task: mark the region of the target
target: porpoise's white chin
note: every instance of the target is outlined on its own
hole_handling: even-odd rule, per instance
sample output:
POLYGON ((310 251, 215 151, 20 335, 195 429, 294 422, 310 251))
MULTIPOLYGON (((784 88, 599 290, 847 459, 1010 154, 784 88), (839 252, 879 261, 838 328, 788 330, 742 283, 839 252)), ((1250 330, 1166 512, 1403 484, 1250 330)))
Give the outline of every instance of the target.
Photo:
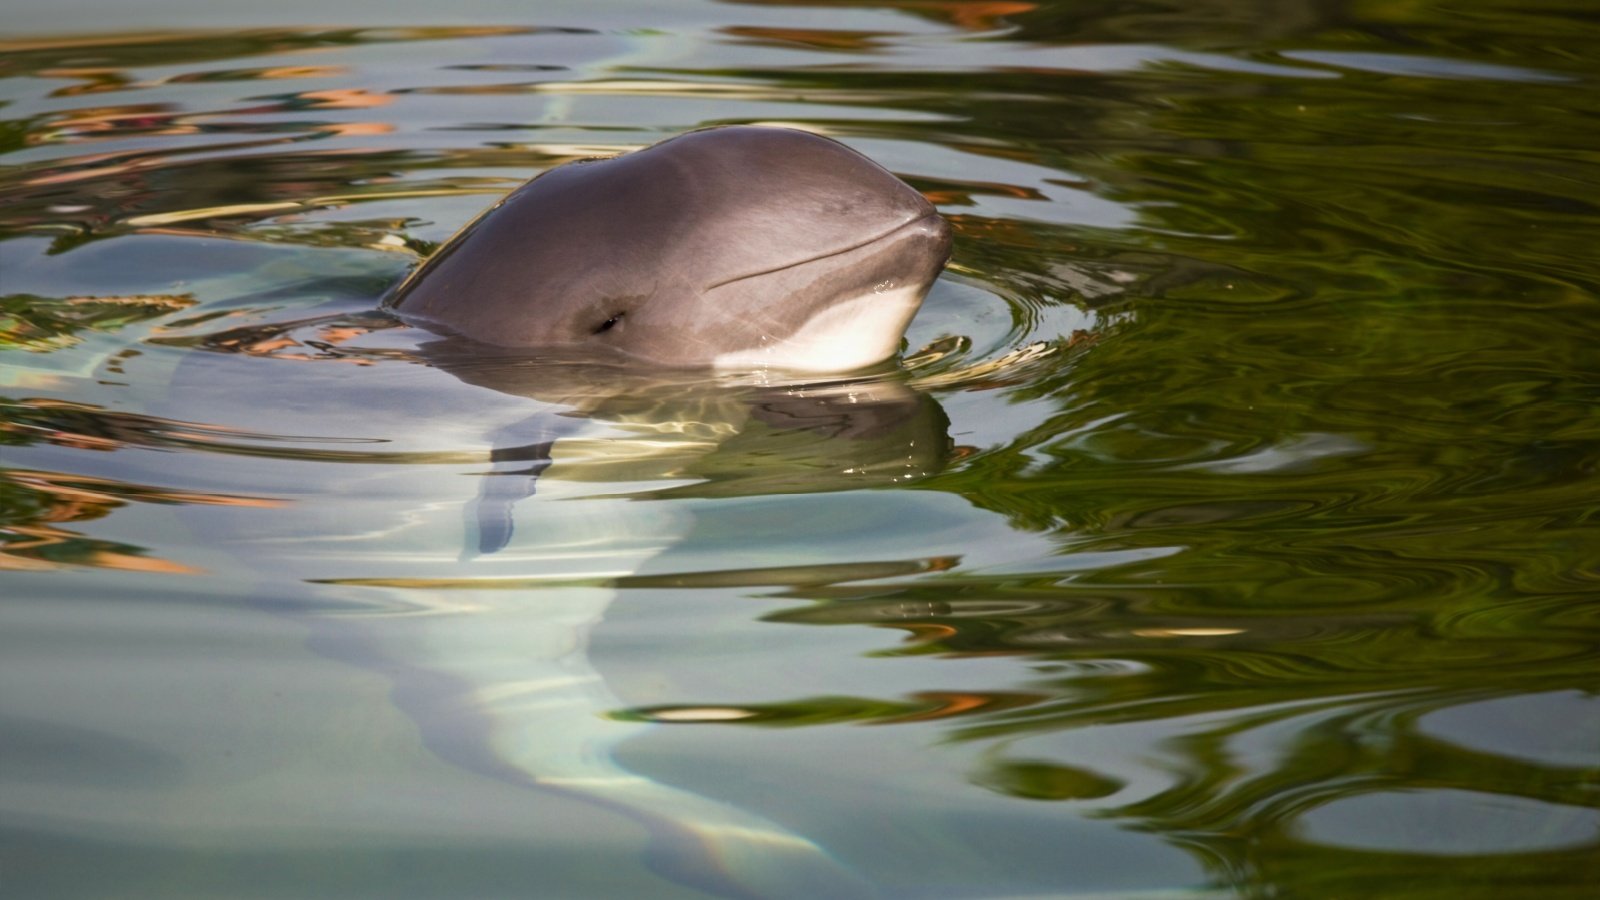
POLYGON ((922 291, 912 286, 877 291, 833 305, 807 321, 792 334, 765 336, 761 345, 720 355, 713 360, 714 367, 721 370, 780 369, 803 372, 840 372, 863 368, 887 359, 896 353, 905 330, 920 307, 922 291))

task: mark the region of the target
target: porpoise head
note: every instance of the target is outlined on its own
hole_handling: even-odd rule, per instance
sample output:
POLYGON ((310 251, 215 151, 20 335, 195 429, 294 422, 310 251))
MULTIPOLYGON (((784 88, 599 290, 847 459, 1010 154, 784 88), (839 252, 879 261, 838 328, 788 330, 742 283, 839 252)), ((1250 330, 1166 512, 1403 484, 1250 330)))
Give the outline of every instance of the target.
POLYGON ((950 254, 950 229, 926 199, 885 169, 837 141, 782 127, 730 126, 693 131, 617 158, 570 163, 545 172, 514 191, 459 232, 398 287, 388 302, 401 317, 436 330, 503 347, 615 352, 664 366, 844 371, 877 363, 897 353, 905 329, 950 254))

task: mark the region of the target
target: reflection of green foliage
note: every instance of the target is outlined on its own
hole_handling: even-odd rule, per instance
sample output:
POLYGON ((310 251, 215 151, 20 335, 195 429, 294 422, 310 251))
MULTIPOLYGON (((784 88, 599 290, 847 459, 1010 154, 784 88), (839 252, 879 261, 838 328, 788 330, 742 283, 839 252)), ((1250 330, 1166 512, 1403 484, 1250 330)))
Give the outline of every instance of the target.
MULTIPOLYGON (((740 74, 840 91, 906 89, 897 106, 967 118, 954 142, 978 133, 1042 166, 1076 174, 1136 212, 1141 226, 1116 233, 965 219, 956 259, 1013 294, 1022 312, 1076 295, 1050 273, 1052 260, 1163 259, 1160 273, 1118 301, 1119 327, 1006 393, 1056 410, 1006 444, 987 447, 915 489, 952 491, 1058 543, 1061 564, 1029 575, 953 571, 890 583, 793 590, 810 604, 767 616, 774 621, 903 629, 910 638, 889 656, 1013 654, 1029 662, 1036 702, 1010 709, 979 708, 952 722, 954 738, 1016 751, 1027 762, 976 770, 976 783, 1013 796, 1072 796, 1078 760, 1038 755, 1051 736, 1134 723, 1193 723, 1171 740, 1173 786, 1130 804, 1108 792, 1096 810, 1182 842, 1243 896, 1585 897, 1600 875, 1594 842, 1566 849, 1468 857, 1319 846, 1295 830, 1297 817, 1327 801, 1369 792, 1463 789, 1548 804, 1551 810, 1594 810, 1600 770, 1517 760, 1443 742, 1416 727, 1422 713, 1497 696, 1514 698, 1595 683, 1594 523, 1600 500, 1594 308, 1600 292, 1600 182, 1592 139, 1574 124, 1600 114, 1592 86, 1595 34, 1584 4, 1502 8, 1478 27, 1422 4, 1337 4, 1343 22, 1307 3, 1288 15, 1248 15, 1255 3, 1195 3, 1176 42, 1200 51, 1237 42, 1240 25, 1256 32, 1259 59, 1274 50, 1397 52, 1377 29, 1406 28, 1410 56, 1466 57, 1539 75, 1442 79, 1275 59, 1322 77, 1295 79, 1170 66, 1115 74, 1006 70, 918 76, 760 70, 740 74), (1265 741, 1278 750, 1269 761, 1240 755, 1265 741)), ((1047 4, 1009 17, 1027 40, 1163 40, 1179 4, 1047 4)), ((1600 748, 1593 721, 1569 723, 1600 748)))
MULTIPOLYGON (((331 47, 457 37, 496 32, 526 31, 531 29, 421 28, 212 31, 188 31, 120 36, 90 42, 95 68, 117 69, 150 66, 167 66, 216 60, 247 59, 254 56, 285 54, 331 47)), ((86 52, 85 45, 73 40, 22 40, 0 43, 5 49, 5 76, 11 77, 57 68, 71 69, 80 66, 86 52)))
POLYGON ((96 561, 136 559, 145 553, 143 548, 119 542, 102 540, 60 527, 54 523, 101 518, 123 502, 108 496, 97 495, 89 499, 67 497, 23 480, 4 470, 0 470, 0 572, 9 568, 60 565, 96 565, 96 561))
MULTIPOLYGON (((65 565, 115 569, 185 573, 194 571, 181 564, 148 555, 148 548, 120 541, 105 540, 64 525, 98 520, 131 503, 168 505, 200 504, 261 507, 274 502, 262 498, 169 489, 153 485, 62 472, 0 468, 0 568, 44 568, 65 565)), ((48 418, 13 415, 20 407, 0 398, 0 409, 8 414, 0 422, 0 443, 28 444, 31 432, 45 431, 46 440, 76 447, 107 451, 122 446, 114 437, 63 433, 47 427, 48 418)))
POLYGON ((1120 781, 1086 770, 1048 761, 1028 760, 1003 760, 991 764, 975 778, 976 782, 997 792, 1010 796, 1040 800, 1086 800, 1103 798, 1114 794, 1124 786, 1120 781))
POLYGON ((132 323, 156 317, 192 306, 196 302, 192 296, 84 297, 48 298, 25 294, 0 296, 0 350, 17 349, 45 352, 70 346, 82 340, 81 331, 111 331, 132 323))
MULTIPOLYGON (((34 124, 26 120, 8 120, 0 119, 0 154, 10 153, 22 149, 26 144, 26 138, 34 124)), ((0 103, 0 110, 6 104, 0 103)))
POLYGON ((109 560, 139 559, 147 552, 144 548, 124 543, 92 538, 76 532, 57 529, 45 540, 0 526, 0 571, 13 568, 65 566, 114 567, 108 564, 109 560))
MULTIPOLYGON (((1485 698, 1485 693, 1468 688, 1455 692, 1355 704, 1343 703, 1242 717, 1228 727, 1184 738, 1182 752, 1193 766, 1183 787, 1116 812, 1172 830, 1205 837, 1197 841, 1217 857, 1250 865, 1263 897, 1269 884, 1314 885, 1325 895, 1375 895, 1427 898, 1458 896, 1461 884, 1479 884, 1494 896, 1583 896, 1572 888, 1591 882, 1600 869, 1592 844, 1519 854, 1451 856, 1451 875, 1440 879, 1440 857, 1406 847, 1383 852, 1320 845, 1303 839, 1293 826, 1297 815, 1338 798, 1381 792, 1468 789, 1483 795, 1528 798, 1548 804, 1552 815, 1593 807, 1600 772, 1519 761, 1455 746, 1413 731, 1420 714, 1432 709, 1485 698), (1229 743, 1255 730, 1293 723, 1295 740, 1269 772, 1249 772, 1229 763, 1229 743)), ((1419 833, 1415 844, 1426 847, 1433 836, 1419 833)), ((1548 678, 1551 684, 1571 684, 1568 676, 1548 678)), ((1588 741, 1600 741, 1600 732, 1590 727, 1588 741)))
MULTIPOLYGON (((809 697, 785 702, 738 708, 743 717, 736 720, 741 724, 770 727, 796 727, 849 722, 864 722, 909 715, 924 710, 922 705, 901 702, 871 701, 848 697, 809 697)), ((674 713, 688 718, 694 712, 668 707, 653 707, 632 709, 615 715, 620 719, 638 721, 673 721, 674 713)))
POLYGON ((0 530, 17 525, 35 524, 46 521, 46 515, 53 507, 53 500, 47 493, 18 483, 1 469, 0 472, 0 504, 0 530))

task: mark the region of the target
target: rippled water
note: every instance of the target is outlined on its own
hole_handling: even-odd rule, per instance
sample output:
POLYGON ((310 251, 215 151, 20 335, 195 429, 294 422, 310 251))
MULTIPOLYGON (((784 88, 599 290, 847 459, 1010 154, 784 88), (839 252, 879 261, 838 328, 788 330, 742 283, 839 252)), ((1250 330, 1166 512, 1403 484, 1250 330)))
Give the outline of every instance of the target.
POLYGON ((564 4, 522 22, 477 2, 354 13, 290 1, 247 10, 171 2, 90 6, 29 0, 0 50, 0 585, 0 885, 10 897, 242 897, 1589 897, 1600 874, 1600 43, 1588 2, 984 2, 564 4), (532 173, 571 159, 629 150, 697 125, 781 122, 835 136, 881 161, 934 200, 958 231, 955 258, 911 330, 903 366, 828 388, 697 378, 641 381, 534 359, 428 358, 417 335, 372 312, 384 291, 461 223, 532 173))

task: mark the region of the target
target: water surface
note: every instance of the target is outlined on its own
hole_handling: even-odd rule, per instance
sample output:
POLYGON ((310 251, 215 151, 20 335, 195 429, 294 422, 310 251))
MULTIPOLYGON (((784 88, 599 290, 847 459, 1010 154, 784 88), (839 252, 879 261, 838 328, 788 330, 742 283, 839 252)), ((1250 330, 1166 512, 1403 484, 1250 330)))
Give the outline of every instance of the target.
POLYGON ((0 51, 0 884, 17 897, 1072 897, 1589 897, 1600 874, 1600 149, 1600 28, 1586 3, 1164 2, 784 2, 550 5, 524 20, 493 4, 393 5, 356 14, 293 1, 251 9, 170 1, 150 4, 20 3, 0 51), (955 258, 911 329, 903 363, 828 389, 737 379, 632 380, 551 360, 442 358, 374 311, 383 292, 473 214, 538 170, 717 123, 783 123, 832 136, 875 157, 935 201, 957 230, 955 258))

